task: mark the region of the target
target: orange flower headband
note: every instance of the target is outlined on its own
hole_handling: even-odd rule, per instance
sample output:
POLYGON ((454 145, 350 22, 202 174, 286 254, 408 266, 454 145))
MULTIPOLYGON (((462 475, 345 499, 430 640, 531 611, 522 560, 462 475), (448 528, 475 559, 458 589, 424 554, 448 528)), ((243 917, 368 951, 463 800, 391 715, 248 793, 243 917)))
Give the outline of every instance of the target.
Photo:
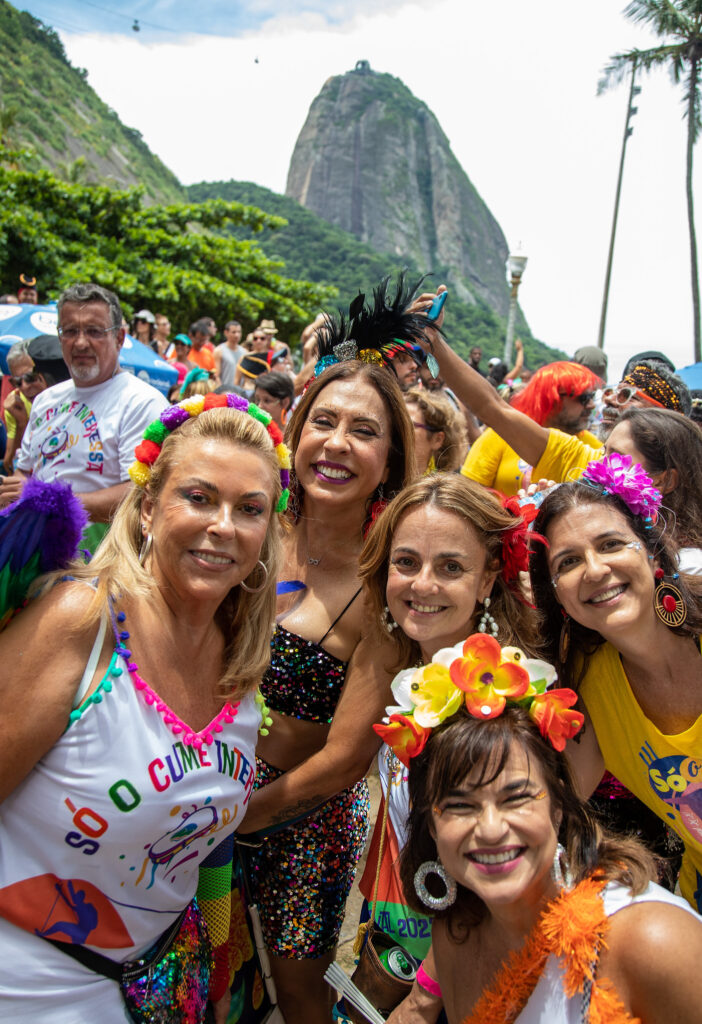
POLYGON ((279 514, 286 510, 289 497, 289 475, 291 466, 290 453, 283 441, 283 435, 268 413, 242 397, 234 394, 211 394, 193 396, 165 409, 146 429, 143 440, 135 449, 136 460, 129 469, 130 478, 138 487, 145 487, 150 478, 152 465, 159 456, 165 438, 175 429, 190 418, 198 416, 201 412, 217 408, 229 408, 249 415, 264 426, 271 439, 278 461, 282 491, 275 510, 279 514))
POLYGON ((496 639, 478 632, 456 647, 440 649, 429 664, 400 672, 393 681, 392 692, 398 704, 387 708, 385 721, 372 727, 406 767, 410 760, 422 751, 433 729, 458 711, 463 703, 473 717, 484 720, 500 716, 508 703, 524 705, 544 738, 558 751, 564 751, 566 741, 576 735, 584 722, 584 714, 572 709, 578 698, 572 689, 547 689, 556 679, 555 669, 546 662, 529 658, 517 647, 501 648, 496 639))

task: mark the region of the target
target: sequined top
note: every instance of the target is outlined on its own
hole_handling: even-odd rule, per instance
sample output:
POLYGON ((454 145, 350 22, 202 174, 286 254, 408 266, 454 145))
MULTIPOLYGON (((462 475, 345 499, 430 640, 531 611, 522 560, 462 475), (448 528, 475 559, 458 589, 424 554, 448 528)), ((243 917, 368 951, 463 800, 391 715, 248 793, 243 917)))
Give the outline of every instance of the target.
POLYGON ((330 724, 344 683, 348 663, 333 656, 319 644, 304 638, 276 624, 271 644, 271 663, 262 680, 261 691, 268 706, 274 711, 302 720, 330 724))

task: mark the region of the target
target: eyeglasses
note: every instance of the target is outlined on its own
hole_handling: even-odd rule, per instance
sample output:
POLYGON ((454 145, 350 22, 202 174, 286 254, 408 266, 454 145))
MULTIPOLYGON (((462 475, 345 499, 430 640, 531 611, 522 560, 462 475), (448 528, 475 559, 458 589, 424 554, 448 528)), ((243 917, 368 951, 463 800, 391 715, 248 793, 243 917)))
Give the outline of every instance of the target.
POLYGON ((65 328, 59 327, 57 332, 61 341, 65 341, 69 343, 76 341, 81 334, 87 338, 90 342, 99 342, 105 334, 119 329, 119 325, 114 325, 103 329, 95 327, 73 327, 65 328))
POLYGON ((424 424, 412 421, 413 427, 424 430, 431 433, 439 432, 439 428, 424 424))
POLYGON ((637 398, 660 408, 664 408, 663 404, 656 400, 635 386, 619 384, 615 387, 608 387, 603 390, 602 395, 603 399, 612 401, 621 406, 628 404, 632 399, 637 398))
POLYGON ((268 340, 268 336, 264 334, 265 335, 253 335, 253 340, 268 340))
POLYGON ((27 372, 20 375, 14 376, 10 376, 10 380, 12 387, 16 388, 20 387, 23 383, 28 384, 32 384, 39 380, 41 375, 37 372, 27 372))

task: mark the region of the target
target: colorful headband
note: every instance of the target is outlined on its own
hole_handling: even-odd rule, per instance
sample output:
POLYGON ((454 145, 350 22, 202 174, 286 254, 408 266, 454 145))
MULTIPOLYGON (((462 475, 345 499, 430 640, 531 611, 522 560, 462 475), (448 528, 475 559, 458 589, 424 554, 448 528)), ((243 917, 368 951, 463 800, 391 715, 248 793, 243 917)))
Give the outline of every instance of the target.
POLYGON ((272 441, 279 465, 282 492, 274 510, 280 514, 286 510, 290 493, 289 486, 291 462, 289 450, 283 441, 283 435, 269 414, 254 404, 235 394, 217 394, 211 393, 205 396, 193 396, 165 409, 145 430, 144 438, 135 449, 136 460, 129 469, 129 475, 136 486, 145 487, 151 478, 151 467, 158 457, 165 439, 170 433, 189 419, 198 416, 201 412, 219 408, 229 408, 249 415, 264 426, 272 441))
POLYGON ((635 515, 651 523, 655 521, 662 502, 662 493, 654 487, 650 477, 638 463, 634 463, 631 456, 612 453, 601 460, 590 461, 579 481, 597 489, 601 489, 602 493, 618 497, 629 509, 635 515))
POLYGON ((681 405, 680 400, 673 387, 652 368, 645 365, 636 365, 627 376, 623 378, 622 383, 632 386, 640 390, 666 408, 676 411, 681 411, 681 405))
POLYGON ((430 664, 401 671, 392 682, 392 692, 399 705, 386 708, 385 721, 372 727, 405 766, 422 751, 432 730, 458 711, 462 704, 475 719, 486 720, 500 716, 508 703, 525 707, 543 735, 557 751, 564 751, 566 741, 576 735, 584 723, 584 714, 573 709, 578 695, 571 689, 547 689, 556 677, 555 669, 546 662, 529 658, 517 647, 501 647, 493 637, 478 632, 459 645, 437 651, 430 664))
POLYGON ((210 372, 198 366, 192 368, 184 378, 179 394, 181 398, 182 398, 186 389, 191 382, 202 380, 210 380, 210 372))

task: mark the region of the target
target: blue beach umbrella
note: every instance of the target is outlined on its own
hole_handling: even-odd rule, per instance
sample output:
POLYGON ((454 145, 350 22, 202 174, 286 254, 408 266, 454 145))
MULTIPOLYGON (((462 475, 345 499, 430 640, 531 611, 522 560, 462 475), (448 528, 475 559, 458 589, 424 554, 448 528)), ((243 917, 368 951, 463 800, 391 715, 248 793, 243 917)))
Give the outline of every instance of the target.
POLYGON ((689 389, 693 390, 698 389, 702 389, 702 362, 701 362, 676 370, 677 373, 682 379, 689 389))
MULTIPOLYGON (((24 304, 0 304, 0 368, 4 374, 8 372, 6 357, 9 350, 16 342, 42 335, 57 335, 57 307, 54 303, 43 306, 24 304)), ((166 396, 178 380, 178 372, 149 348, 127 334, 119 358, 121 369, 132 373, 153 386, 166 396)))

